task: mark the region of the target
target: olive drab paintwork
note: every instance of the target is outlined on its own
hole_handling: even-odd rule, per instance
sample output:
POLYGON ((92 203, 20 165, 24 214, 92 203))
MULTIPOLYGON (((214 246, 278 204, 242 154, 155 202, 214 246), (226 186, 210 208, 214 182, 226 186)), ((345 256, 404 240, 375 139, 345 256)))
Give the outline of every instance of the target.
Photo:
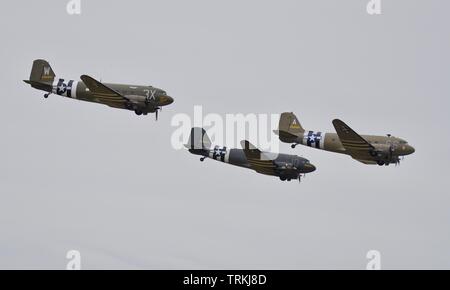
POLYGON ((318 149, 349 155, 356 160, 366 164, 388 165, 392 163, 397 164, 400 162, 400 157, 414 153, 416 150, 403 139, 389 135, 385 136, 369 135, 359 135, 352 129, 342 121, 338 119, 332 121, 337 133, 326 133, 314 131, 308 131, 303 128, 297 118, 293 113, 286 112, 281 114, 279 125, 279 129, 274 132, 279 135, 280 141, 287 143, 292 143, 292 148, 299 144, 318 149))
POLYGON ((158 118, 158 113, 163 107, 173 103, 173 98, 167 95, 164 90, 151 86, 102 83, 87 75, 81 75, 81 81, 57 78, 54 72, 48 62, 44 60, 34 60, 29 80, 23 80, 34 88, 48 92, 44 96, 46 99, 50 94, 54 94, 78 100, 103 104, 115 108, 125 109, 134 111, 138 115, 146 115, 149 113, 156 113, 156 118, 158 118))
MULTIPOLYGON (((158 120, 158 113, 163 107, 171 104, 174 100, 163 90, 152 86, 103 83, 87 75, 80 76, 80 80, 74 80, 58 78, 47 61, 39 59, 34 61, 29 79, 24 81, 32 87, 46 92, 45 98, 52 94, 83 101, 98 103, 115 108, 125 109, 134 111, 138 115, 146 115, 150 113, 155 113, 158 120)), ((325 133, 318 131, 305 130, 293 113, 286 112, 281 114, 279 125, 279 129, 274 131, 282 142, 292 143, 292 148, 299 144, 318 149, 349 155, 356 160, 366 164, 388 165, 392 163, 398 164, 401 157, 414 153, 415 149, 404 140, 393 136, 360 135, 339 119, 332 120, 336 133, 325 133)), ((214 146, 213 148, 204 128, 192 128, 189 142, 185 145, 190 153, 201 156, 200 160, 210 159, 253 170, 261 174, 276 176, 284 181, 299 180, 305 174, 315 171, 316 167, 306 159, 295 155, 279 154, 268 152, 262 152, 246 140, 241 141, 242 149, 214 146)))
POLYGON ((297 179, 300 181, 301 177, 308 173, 315 171, 317 169, 306 159, 295 155, 279 154, 268 152, 262 152, 246 140, 241 141, 241 145, 242 149, 231 148, 216 146, 212 147, 211 142, 205 130, 201 128, 196 127, 191 129, 191 133, 189 138, 189 142, 185 146, 190 153, 202 156, 199 161, 203 161, 207 158, 226 163, 236 166, 254 170, 261 174, 275 176, 279 177, 283 181, 289 181, 297 179))

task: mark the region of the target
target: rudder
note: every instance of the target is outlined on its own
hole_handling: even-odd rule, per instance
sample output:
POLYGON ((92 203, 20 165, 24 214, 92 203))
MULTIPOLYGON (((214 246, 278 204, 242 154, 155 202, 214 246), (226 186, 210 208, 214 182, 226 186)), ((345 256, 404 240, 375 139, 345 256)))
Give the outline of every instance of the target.
POLYGON ((298 136, 304 133, 305 132, 304 128, 303 128, 295 115, 291 112, 285 112, 281 114, 279 124, 279 131, 285 132, 294 135, 298 136))
POLYGON ((32 85, 39 85, 46 86, 50 85, 51 86, 54 80, 55 76, 55 74, 50 65, 47 61, 42 59, 38 59, 33 62, 33 64, 30 76, 28 81, 24 81, 32 85))
POLYGON ((211 146, 211 141, 205 130, 203 128, 195 127, 191 129, 191 132, 189 137, 188 144, 185 145, 186 148, 193 153, 197 152, 195 151, 200 151, 209 150, 211 146))

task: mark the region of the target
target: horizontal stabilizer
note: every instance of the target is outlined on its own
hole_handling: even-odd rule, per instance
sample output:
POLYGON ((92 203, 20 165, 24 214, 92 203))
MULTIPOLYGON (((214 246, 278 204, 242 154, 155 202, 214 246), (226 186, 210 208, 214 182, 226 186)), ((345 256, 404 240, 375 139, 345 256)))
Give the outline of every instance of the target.
POLYGON ((283 130, 273 130, 274 133, 279 136, 280 139, 284 141, 285 140, 293 140, 290 142, 293 142, 298 139, 299 136, 283 130))

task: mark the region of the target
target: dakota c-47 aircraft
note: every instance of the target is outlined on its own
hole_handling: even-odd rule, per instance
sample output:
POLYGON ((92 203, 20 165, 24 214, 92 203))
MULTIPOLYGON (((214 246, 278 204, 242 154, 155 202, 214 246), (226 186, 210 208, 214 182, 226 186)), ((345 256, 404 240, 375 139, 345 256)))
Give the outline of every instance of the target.
POLYGON ((202 156, 199 161, 203 161, 208 158, 244 168, 252 169, 259 173, 267 175, 277 176, 283 181, 290 181, 294 179, 300 180, 303 175, 312 172, 317 168, 306 159, 295 155, 279 154, 267 152, 262 152, 246 140, 241 141, 241 145, 243 149, 230 149, 223 147, 216 146, 211 150, 211 142, 205 130, 201 128, 196 127, 191 129, 191 133, 189 138, 189 142, 185 146, 190 153, 202 156))
POLYGON ((353 158, 365 164, 389 165, 391 163, 399 164, 401 157, 414 153, 415 149, 404 140, 400 138, 394 137, 389 134, 387 136, 361 135, 358 134, 342 121, 338 119, 333 120, 333 124, 337 133, 326 133, 311 131, 306 131, 300 124, 296 116, 292 113, 285 112, 281 114, 279 125, 279 130, 274 131, 279 137, 280 141, 287 143, 294 143, 290 146, 294 149, 298 143, 307 146, 328 151, 350 155, 353 158))
POLYGON ((158 112, 162 107, 173 103, 173 98, 167 95, 165 91, 151 86, 139 86, 119 84, 110 84, 102 83, 89 76, 85 75, 80 76, 81 81, 67 80, 56 77, 48 62, 44 60, 34 60, 31 73, 29 80, 23 80, 28 84, 37 89, 48 92, 44 96, 46 99, 52 93, 62 96, 75 99, 103 104, 111 107, 130 110, 134 111, 138 115, 146 115, 149 113, 156 113, 156 119, 158 119, 158 112))

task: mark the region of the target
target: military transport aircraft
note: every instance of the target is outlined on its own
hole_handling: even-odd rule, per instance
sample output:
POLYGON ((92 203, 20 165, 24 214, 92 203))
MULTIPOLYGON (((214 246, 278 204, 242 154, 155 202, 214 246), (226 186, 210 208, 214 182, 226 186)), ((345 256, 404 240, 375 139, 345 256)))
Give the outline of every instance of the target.
POLYGON ((226 147, 222 147, 216 146, 211 150, 211 142, 206 132, 203 128, 194 127, 191 130, 189 141, 185 146, 190 153, 202 156, 199 161, 203 161, 208 158, 244 168, 252 169, 259 173, 267 175, 277 176, 283 181, 290 181, 297 178, 300 182, 302 176, 307 173, 313 172, 316 168, 306 159, 295 155, 279 154, 267 152, 262 152, 246 140, 241 141, 241 145, 243 149, 230 149, 226 147))
POLYGON ((287 143, 293 143, 290 147, 295 148, 297 144, 300 144, 315 148, 338 153, 346 154, 359 161, 365 164, 389 165, 391 163, 399 164, 401 157, 414 153, 415 149, 404 140, 390 135, 385 136, 365 135, 359 135, 341 120, 337 119, 333 120, 333 124, 337 133, 326 133, 311 131, 307 131, 302 127, 297 118, 293 113, 286 112, 281 114, 279 125, 279 130, 274 131, 279 137, 280 141, 287 143))
POLYGON ((145 86, 118 84, 110 84, 102 83, 87 75, 83 75, 80 77, 82 81, 67 80, 60 78, 56 78, 55 74, 47 61, 43 60, 34 60, 29 80, 23 80, 28 84, 37 89, 48 92, 44 96, 46 99, 52 93, 62 96, 85 101, 103 104, 111 107, 130 110, 134 111, 138 115, 146 115, 149 113, 156 113, 156 119, 158 119, 158 112, 165 106, 173 103, 173 98, 167 95, 165 91, 155 87, 149 86, 145 86))

